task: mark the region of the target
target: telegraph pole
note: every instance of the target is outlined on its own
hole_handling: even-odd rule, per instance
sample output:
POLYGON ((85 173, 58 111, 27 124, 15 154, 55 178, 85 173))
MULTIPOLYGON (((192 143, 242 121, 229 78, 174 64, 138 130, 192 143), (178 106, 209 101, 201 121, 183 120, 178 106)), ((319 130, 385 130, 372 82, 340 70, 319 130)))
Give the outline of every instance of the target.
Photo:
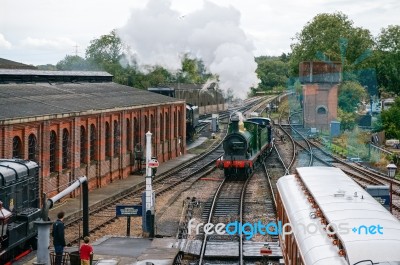
POLYGON ((75 49, 75 56, 78 56, 78 47, 80 47, 76 44, 77 45, 73 46, 75 49))

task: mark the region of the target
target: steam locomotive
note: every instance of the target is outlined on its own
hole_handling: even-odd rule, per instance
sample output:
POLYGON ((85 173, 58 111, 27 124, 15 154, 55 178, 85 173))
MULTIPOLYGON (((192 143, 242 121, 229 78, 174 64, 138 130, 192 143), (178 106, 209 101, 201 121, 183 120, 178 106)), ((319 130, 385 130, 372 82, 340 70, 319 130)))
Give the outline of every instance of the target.
POLYGON ((37 229, 33 222, 41 220, 41 213, 39 195, 39 166, 36 162, 19 159, 0 159, 0 252, 0 264, 4 264, 17 256, 24 251, 28 251, 31 249, 36 249, 37 243, 37 229))
POLYGON ((264 158, 269 154, 272 149, 271 120, 267 118, 259 117, 250 118, 239 124, 239 116, 235 115, 231 119, 228 129, 228 134, 223 142, 224 155, 221 159, 217 160, 217 167, 222 170, 223 168, 225 178, 233 180, 246 180, 254 171, 255 165, 259 160, 264 158))

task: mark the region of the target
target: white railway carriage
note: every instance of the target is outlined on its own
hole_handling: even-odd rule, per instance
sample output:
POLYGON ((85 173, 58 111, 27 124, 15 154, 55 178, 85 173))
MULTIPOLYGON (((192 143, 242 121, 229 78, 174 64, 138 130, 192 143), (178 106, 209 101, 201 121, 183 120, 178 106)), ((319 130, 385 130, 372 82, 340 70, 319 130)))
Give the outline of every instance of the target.
POLYGON ((298 167, 295 174, 281 177, 278 181, 278 193, 277 197, 278 219, 283 225, 280 235, 282 251, 286 265, 363 265, 382 264, 400 265, 400 222, 354 181, 339 169, 331 167, 298 167), (291 227, 293 233, 289 232, 291 227), (290 227, 285 227, 290 223, 290 227))

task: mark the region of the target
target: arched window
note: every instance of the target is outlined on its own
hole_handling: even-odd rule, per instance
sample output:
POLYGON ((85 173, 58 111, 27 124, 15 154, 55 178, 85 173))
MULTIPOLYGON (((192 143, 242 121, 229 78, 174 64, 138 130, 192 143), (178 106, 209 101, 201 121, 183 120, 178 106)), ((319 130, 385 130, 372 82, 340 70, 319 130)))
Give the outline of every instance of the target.
POLYGON ((182 137, 182 128, 181 123, 182 119, 181 115, 181 111, 178 111, 178 125, 177 123, 178 131, 178 137, 182 137))
POLYGON ((50 146, 49 150, 50 155, 49 159, 50 167, 50 172, 55 172, 56 168, 56 160, 57 142, 57 136, 55 131, 53 129, 50 134, 50 146))
POLYGON ((23 158, 22 151, 22 142, 19 136, 15 136, 13 139, 13 158, 18 158, 22 159, 23 158))
POLYGON ((95 161, 96 159, 96 138, 97 140, 96 133, 96 129, 94 124, 91 124, 90 129, 90 161, 95 161))
POLYGON ((69 133, 67 129, 65 127, 63 130, 62 147, 62 168, 64 169, 68 168, 69 160, 70 149, 69 144, 70 140, 69 139, 69 133))
POLYGON ((86 147, 86 131, 84 126, 81 126, 80 129, 80 161, 81 163, 85 163, 86 161, 86 156, 87 152, 86 147))
POLYGON ((129 118, 127 118, 126 121, 126 149, 127 151, 131 151, 132 149, 131 145, 132 137, 131 128, 131 124, 129 118))
POLYGON ((173 125, 172 136, 173 140, 176 136, 176 131, 177 125, 176 121, 177 121, 176 117, 176 113, 174 110, 172 117, 173 121, 172 119, 170 123, 173 125))
POLYGON ((166 137, 168 141, 170 138, 170 124, 169 113, 166 112, 165 114, 166 124, 166 137))
POLYGON ((111 133, 110 126, 108 122, 106 122, 106 129, 105 133, 106 143, 105 150, 106 156, 111 157, 111 133))
POLYGON ((160 141, 164 141, 164 122, 163 115, 161 112, 160 117, 160 141))
POLYGON ((37 140, 35 135, 34 134, 30 134, 28 138, 28 159, 31 160, 36 161, 37 144, 37 140))
POLYGON ((153 151, 152 151, 154 154, 155 150, 154 146, 156 135, 155 120, 153 114, 151 114, 150 119, 150 132, 152 133, 152 137, 151 140, 153 147, 153 151))
POLYGON ((318 106, 317 109, 317 114, 327 114, 327 110, 325 106, 318 106))
POLYGON ((136 144, 140 142, 140 123, 136 117, 134 119, 134 137, 135 147, 136 145, 136 144))
POLYGON ((119 155, 120 141, 120 133, 118 120, 117 122, 115 119, 114 124, 114 156, 115 156, 119 155))

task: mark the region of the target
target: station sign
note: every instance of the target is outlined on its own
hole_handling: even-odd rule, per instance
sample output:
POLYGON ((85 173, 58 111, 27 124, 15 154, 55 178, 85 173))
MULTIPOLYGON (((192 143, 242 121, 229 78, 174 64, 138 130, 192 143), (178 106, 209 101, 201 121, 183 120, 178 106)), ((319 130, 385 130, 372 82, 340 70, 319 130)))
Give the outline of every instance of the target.
POLYGON ((155 168, 159 167, 159 163, 158 160, 154 159, 150 159, 148 165, 150 168, 155 168))
POLYGON ((117 217, 124 216, 128 217, 133 216, 142 216, 142 205, 117 205, 116 208, 116 215, 117 217))

